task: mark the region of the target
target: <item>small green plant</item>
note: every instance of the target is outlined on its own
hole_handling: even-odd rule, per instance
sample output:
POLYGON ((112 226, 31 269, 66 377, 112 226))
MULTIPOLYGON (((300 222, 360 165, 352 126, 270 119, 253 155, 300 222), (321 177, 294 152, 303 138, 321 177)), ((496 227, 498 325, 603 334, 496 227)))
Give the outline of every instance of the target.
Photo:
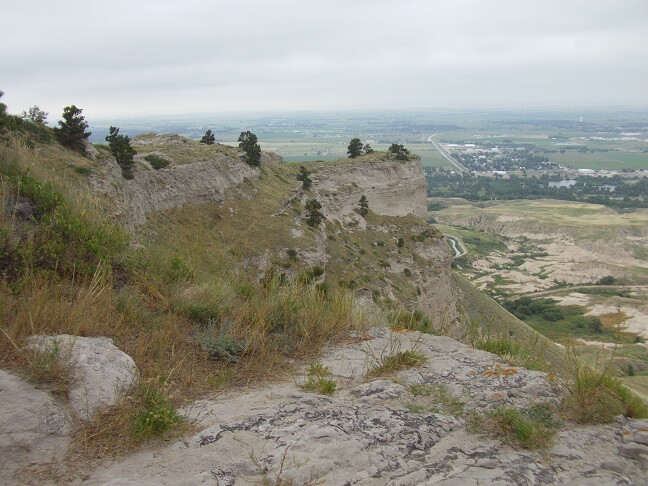
POLYGON ((336 389, 337 384, 332 378, 332 374, 329 369, 320 363, 314 363, 309 366, 307 381, 300 386, 304 391, 313 392, 328 395, 332 394, 336 389))
POLYGON ((153 380, 141 386, 138 392, 139 397, 142 403, 142 408, 138 414, 134 417, 134 434, 137 439, 147 439, 156 436, 160 436, 179 424, 183 421, 170 402, 170 397, 168 393, 168 386, 165 381, 163 384, 153 380))
POLYGON ((167 159, 155 154, 149 154, 144 157, 144 160, 148 161, 155 170, 159 170, 160 169, 165 168, 171 163, 167 159))
POLYGON ((208 323, 204 331, 198 333, 197 338, 203 350, 210 359, 223 359, 233 363, 237 362, 240 356, 245 349, 245 342, 235 338, 228 332, 227 326, 223 325, 217 326, 211 318, 208 318, 208 323))
POLYGON ((364 218, 368 213, 369 209, 369 205, 368 200, 364 194, 360 197, 359 203, 360 213, 364 218))
MULTIPOLYGON (((464 410, 464 404, 462 400, 453 394, 447 386, 441 385, 418 384, 410 386, 410 393, 416 397, 419 397, 417 401, 410 404, 415 408, 419 408, 422 412, 440 412, 458 416, 462 415, 464 410)), ((410 411, 414 411, 409 406, 410 411)))

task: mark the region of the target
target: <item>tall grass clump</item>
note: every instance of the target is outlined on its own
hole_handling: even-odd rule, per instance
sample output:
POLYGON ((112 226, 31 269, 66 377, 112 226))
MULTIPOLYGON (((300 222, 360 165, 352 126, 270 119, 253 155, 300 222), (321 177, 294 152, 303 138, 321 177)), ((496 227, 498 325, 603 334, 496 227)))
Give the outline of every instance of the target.
POLYGON ((559 423, 555 420, 550 412, 540 413, 536 409, 520 411, 512 407, 500 407, 483 415, 476 415, 472 417, 470 425, 473 430, 489 433, 507 444, 518 445, 527 449, 543 449, 549 446, 555 434, 559 423))
POLYGON ((475 348, 495 354, 501 357, 508 363, 514 366, 520 366, 530 370, 543 371, 548 371, 552 365, 544 358, 544 351, 543 347, 539 345, 537 339, 533 338, 523 344, 508 336, 494 336, 486 335, 474 339, 472 343, 475 348))
POLYGON ((635 395, 618 380, 610 375, 608 369, 596 370, 579 362, 576 357, 571 356, 574 366, 573 378, 567 385, 569 395, 563 400, 562 407, 565 415, 577 423, 608 423, 613 421, 615 417, 621 414, 633 418, 648 418, 648 407, 645 402, 635 395))

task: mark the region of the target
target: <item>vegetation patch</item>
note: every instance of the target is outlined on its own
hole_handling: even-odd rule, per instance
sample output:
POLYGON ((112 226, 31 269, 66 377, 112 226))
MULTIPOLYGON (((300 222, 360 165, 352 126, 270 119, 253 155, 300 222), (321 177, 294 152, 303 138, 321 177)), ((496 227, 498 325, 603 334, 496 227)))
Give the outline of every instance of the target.
POLYGON ((414 350, 406 350, 376 358, 377 363, 367 374, 368 377, 386 376, 394 373, 402 369, 422 365, 427 359, 424 355, 414 350))
POLYGON ((455 396, 447 386, 443 385, 418 384, 410 386, 410 393, 415 397, 414 401, 405 404, 406 408, 414 413, 444 413, 456 416, 463 416, 464 408, 464 403, 459 397, 455 396))
POLYGON ((521 411, 511 407, 499 407, 489 413, 471 416, 470 427, 474 431, 490 434, 507 444, 515 445, 528 449, 544 449, 549 446, 560 424, 554 417, 551 411, 543 407, 538 407, 521 411))
POLYGON ((166 168, 171 163, 167 159, 155 154, 149 154, 144 156, 144 160, 148 161, 155 170, 160 170, 158 169, 166 168))
POLYGON ((578 362, 577 358, 573 357, 574 369, 574 378, 567 386, 569 394, 562 403, 562 408, 565 414, 572 420, 578 423, 611 423, 616 416, 622 414, 628 417, 637 418, 648 418, 648 407, 640 398, 635 395, 618 380, 610 375, 607 369, 600 371, 578 362))
POLYGON ((332 374, 329 369, 320 363, 314 363, 309 366, 307 381, 299 386, 305 391, 329 395, 333 394, 336 389, 337 384, 332 378, 332 374))

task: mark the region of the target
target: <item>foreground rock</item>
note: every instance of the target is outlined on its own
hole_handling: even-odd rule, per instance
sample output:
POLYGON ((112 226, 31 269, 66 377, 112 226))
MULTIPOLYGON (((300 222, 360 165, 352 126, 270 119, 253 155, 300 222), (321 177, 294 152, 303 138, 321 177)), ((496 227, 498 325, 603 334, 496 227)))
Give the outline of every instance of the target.
POLYGON ((91 338, 66 335, 49 336, 40 335, 30 337, 28 348, 50 353, 55 351, 58 355, 58 359, 64 360, 71 374, 72 379, 68 393, 68 404, 77 416, 83 420, 89 420, 102 408, 114 405, 120 396, 136 383, 137 375, 137 369, 133 359, 114 345, 112 339, 104 337, 91 338))
POLYGON ((0 369, 0 484, 12 484, 12 477, 21 470, 36 466, 42 466, 59 461, 65 454, 69 439, 70 426, 63 408, 47 393, 32 386, 16 376, 0 369))
POLYGON ((607 426, 567 428, 559 432, 551 449, 544 454, 506 447, 494 439, 469 433, 462 418, 451 415, 450 410, 412 414, 405 405, 417 399, 412 393, 413 384, 444 385, 463 401, 466 410, 483 411, 505 404, 521 408, 541 403, 556 403, 562 391, 546 374, 508 366, 496 356, 469 348, 448 338, 375 329, 365 335, 353 336, 347 343, 328 352, 320 361, 331 369, 339 390, 331 397, 305 393, 297 387, 305 378, 244 393, 232 391, 226 396, 195 403, 184 412, 202 429, 198 434, 162 449, 135 454, 96 472, 85 484, 132 485, 136 484, 191 485, 284 484, 380 485, 573 484, 645 484, 648 455, 646 451, 648 421, 622 420, 607 426), (428 358, 423 366, 368 380, 365 376, 382 357, 413 348, 428 358))

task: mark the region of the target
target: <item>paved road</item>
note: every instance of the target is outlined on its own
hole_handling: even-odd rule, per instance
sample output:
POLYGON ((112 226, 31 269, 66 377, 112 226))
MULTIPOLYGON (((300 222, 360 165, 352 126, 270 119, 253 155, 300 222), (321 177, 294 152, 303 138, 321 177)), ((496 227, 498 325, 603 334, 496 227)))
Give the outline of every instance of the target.
POLYGON ((427 139, 444 158, 449 162, 457 169, 462 172, 470 172, 467 168, 461 164, 448 153, 445 150, 442 146, 433 140, 433 137, 438 134, 432 134, 427 139))
POLYGON ((446 239, 450 240, 452 248, 455 252, 453 259, 459 258, 460 257, 466 255, 467 251, 465 246, 460 238, 456 236, 449 235, 445 235, 446 239))

